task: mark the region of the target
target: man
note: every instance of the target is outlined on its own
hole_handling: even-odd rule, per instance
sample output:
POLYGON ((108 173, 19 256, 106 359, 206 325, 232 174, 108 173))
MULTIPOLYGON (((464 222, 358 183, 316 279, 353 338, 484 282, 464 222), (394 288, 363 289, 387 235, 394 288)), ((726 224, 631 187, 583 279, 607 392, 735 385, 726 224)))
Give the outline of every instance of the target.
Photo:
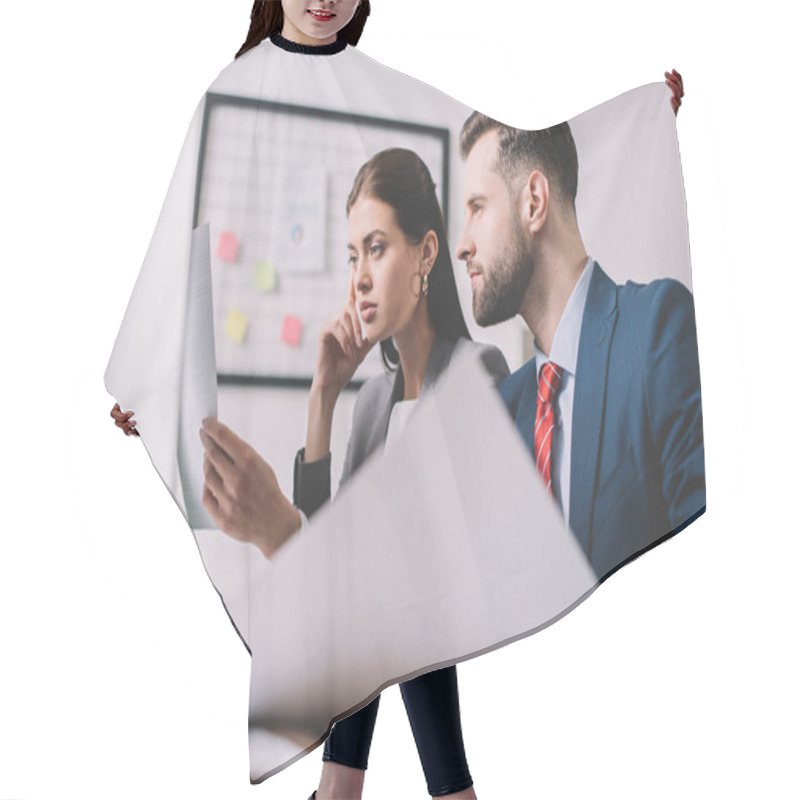
POLYGON ((463 126, 459 145, 466 164, 466 224, 457 246, 457 256, 466 262, 471 282, 475 320, 486 327, 520 314, 534 337, 535 357, 503 381, 499 390, 534 458, 542 478, 601 580, 640 552, 681 529, 705 510, 704 460, 699 376, 693 298, 684 285, 670 279, 641 284, 616 285, 587 253, 578 226, 575 208, 579 159, 568 123, 542 131, 519 131, 475 112, 463 126))

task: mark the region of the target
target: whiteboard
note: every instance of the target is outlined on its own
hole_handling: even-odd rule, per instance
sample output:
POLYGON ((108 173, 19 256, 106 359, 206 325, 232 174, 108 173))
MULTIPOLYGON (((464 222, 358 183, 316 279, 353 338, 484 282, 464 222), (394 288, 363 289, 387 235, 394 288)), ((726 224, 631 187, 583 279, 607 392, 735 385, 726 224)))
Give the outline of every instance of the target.
MULTIPOLYGON (((415 151, 431 172, 445 220, 448 216, 450 130, 421 124, 237 96, 209 93, 206 97, 197 170, 193 226, 208 223, 210 231, 215 347, 220 384, 311 386, 321 326, 339 310, 347 298, 350 275, 348 262, 346 202, 359 168, 375 154, 387 148, 402 147, 415 151)), ((358 369, 351 386, 356 387, 384 369, 376 346, 358 369)))

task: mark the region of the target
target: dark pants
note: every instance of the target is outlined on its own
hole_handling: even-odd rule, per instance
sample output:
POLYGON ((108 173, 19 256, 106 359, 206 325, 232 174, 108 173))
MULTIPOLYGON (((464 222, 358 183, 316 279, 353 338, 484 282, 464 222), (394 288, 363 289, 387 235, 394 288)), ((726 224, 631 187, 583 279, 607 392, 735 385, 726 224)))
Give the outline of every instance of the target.
MULTIPOLYGON (((435 797, 463 790, 473 785, 466 759, 461 729, 456 669, 452 666, 424 674, 400 684, 400 688, 425 775, 429 794, 435 797)), ((365 707, 335 724, 324 746, 323 759, 354 768, 366 770, 380 697, 380 695, 365 707)))

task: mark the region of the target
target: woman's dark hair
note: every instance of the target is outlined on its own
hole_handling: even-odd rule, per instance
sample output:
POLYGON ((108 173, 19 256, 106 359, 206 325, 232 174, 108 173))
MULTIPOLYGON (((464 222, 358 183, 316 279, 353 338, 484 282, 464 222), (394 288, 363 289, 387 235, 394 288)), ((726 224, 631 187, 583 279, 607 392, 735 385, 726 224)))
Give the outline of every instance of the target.
MULTIPOLYGON (((455 342, 460 336, 471 340, 463 315, 458 296, 442 211, 435 192, 435 184, 427 167, 417 154, 407 149, 393 148, 378 153, 362 166, 357 175, 347 203, 347 215, 361 197, 371 197, 387 204, 394 210, 396 220, 408 241, 414 245, 420 244, 428 231, 435 231, 438 241, 438 253, 429 275, 428 308, 434 331, 442 337, 455 342)), ((384 365, 391 371, 396 371, 399 365, 399 356, 391 338, 381 341, 381 349, 384 365)))
MULTIPOLYGON (((251 22, 247 37, 244 43, 236 54, 236 58, 258 45, 265 39, 276 33, 280 34, 283 28, 284 16, 280 0, 255 0, 251 13, 251 22)), ((338 34, 337 39, 344 39, 352 46, 356 46, 361 36, 365 24, 370 12, 370 0, 361 0, 353 18, 338 34)))

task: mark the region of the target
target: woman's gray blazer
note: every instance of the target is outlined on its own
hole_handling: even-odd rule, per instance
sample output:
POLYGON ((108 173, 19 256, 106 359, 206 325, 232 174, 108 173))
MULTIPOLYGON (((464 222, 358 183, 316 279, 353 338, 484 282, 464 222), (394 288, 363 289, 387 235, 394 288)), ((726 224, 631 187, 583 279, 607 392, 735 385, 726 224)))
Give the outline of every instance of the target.
MULTIPOLYGON (((377 448, 385 441, 392 407, 403 396, 404 388, 402 376, 399 370, 370 378, 361 388, 356 399, 352 427, 340 484, 344 483, 377 448)), ((493 346, 476 343, 463 338, 455 342, 435 336, 420 395, 421 399, 446 369, 456 348, 475 348, 497 386, 509 372, 505 358, 499 349, 493 346)), ((331 455, 310 463, 304 462, 304 447, 296 455, 294 469, 294 504, 309 517, 331 497, 331 455)))

